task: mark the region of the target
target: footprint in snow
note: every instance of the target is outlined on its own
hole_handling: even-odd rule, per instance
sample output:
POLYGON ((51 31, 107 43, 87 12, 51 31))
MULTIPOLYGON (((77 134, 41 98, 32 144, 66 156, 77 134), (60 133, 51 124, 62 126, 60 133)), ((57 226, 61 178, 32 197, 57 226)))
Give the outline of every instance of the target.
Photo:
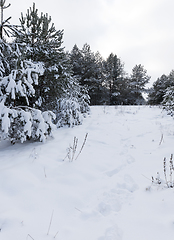
POLYGON ((106 172, 106 174, 108 177, 112 177, 113 176, 119 172, 120 172, 120 171, 123 167, 124 166, 119 166, 119 167, 110 171, 106 172))
POLYGON ((98 240, 122 240, 122 238, 123 234, 121 229, 118 229, 120 228, 116 225, 115 225, 111 227, 107 229, 106 228, 105 234, 104 236, 99 238, 98 240))
POLYGON ((98 212, 91 209, 87 209, 89 210, 82 211, 81 214, 81 219, 86 220, 93 218, 95 219, 99 216, 98 212))
POLYGON ((119 199, 115 193, 116 192, 109 191, 111 192, 104 192, 103 195, 103 201, 100 202, 97 207, 97 211, 104 216, 107 216, 112 213, 119 212, 121 209, 122 205, 119 199))
POLYGON ((131 164, 131 163, 135 162, 135 159, 130 155, 128 155, 127 158, 127 163, 131 164))
POLYGON ((117 186, 119 188, 124 189, 130 191, 128 192, 133 192, 137 190, 138 188, 138 186, 134 181, 130 175, 126 174, 124 177, 124 183, 120 183, 122 184, 118 183, 117 186))
POLYGON ((99 203, 98 207, 98 211, 104 216, 108 216, 111 212, 112 210, 110 205, 103 202, 99 203))
MULTIPOLYGON (((121 165, 118 167, 112 170, 106 172, 106 175, 109 177, 111 177, 120 172, 126 165, 126 163, 122 165, 121 165)), ((126 158, 127 163, 130 164, 136 161, 135 160, 131 155, 130 156, 129 154, 126 158)))

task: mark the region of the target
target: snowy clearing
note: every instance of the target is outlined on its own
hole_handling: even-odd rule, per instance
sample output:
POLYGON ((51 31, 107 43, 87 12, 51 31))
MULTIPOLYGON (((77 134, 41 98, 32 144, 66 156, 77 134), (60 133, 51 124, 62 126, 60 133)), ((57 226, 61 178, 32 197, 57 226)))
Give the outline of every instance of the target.
POLYGON ((163 160, 165 156, 168 160, 173 152, 174 132, 174 120, 158 107, 140 106, 125 106, 113 107, 91 107, 91 115, 85 119, 83 125, 72 128, 59 128, 54 135, 54 139, 50 139, 45 143, 27 143, 11 145, 7 141, 0 142, 0 239, 5 240, 15 239, 20 240, 50 240, 54 239, 61 240, 142 240, 166 239, 172 240, 174 233, 174 189, 164 188, 157 185, 151 186, 151 176, 155 177, 158 171, 163 179, 163 160), (82 146, 86 133, 88 133, 87 139, 83 149, 77 159, 70 162, 67 156, 67 148, 73 145, 74 136, 78 141, 74 160, 82 146))

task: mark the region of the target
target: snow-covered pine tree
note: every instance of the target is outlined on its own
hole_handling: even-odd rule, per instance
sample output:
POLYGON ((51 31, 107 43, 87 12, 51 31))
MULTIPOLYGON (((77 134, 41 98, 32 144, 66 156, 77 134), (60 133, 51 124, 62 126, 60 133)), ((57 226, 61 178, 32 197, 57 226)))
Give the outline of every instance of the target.
MULTIPOLYGON (((43 75, 38 77, 39 85, 35 87, 36 91, 35 94, 37 99, 37 103, 39 108, 44 111, 50 109, 55 112, 57 117, 60 113, 60 108, 56 105, 62 102, 64 102, 64 107, 70 107, 69 101, 72 101, 70 92, 72 91, 76 92, 76 88, 72 88, 78 84, 75 78, 72 77, 71 67, 68 56, 65 52, 63 47, 61 46, 62 44, 63 31, 56 31, 54 24, 51 24, 51 18, 46 14, 41 13, 39 17, 38 10, 33 3, 33 7, 27 10, 27 13, 25 17, 21 13, 21 30, 20 34, 16 34, 16 42, 21 44, 21 48, 24 48, 23 53, 26 59, 30 59, 34 61, 38 61, 43 63, 45 71, 43 75), (71 84, 74 78, 75 84, 71 84), (66 99, 67 101, 63 101, 63 99, 66 99)), ((73 98, 73 101, 78 101, 79 98, 73 98)))
POLYGON ((166 91, 166 92, 163 97, 163 101, 161 103, 162 107, 163 105, 163 109, 165 109, 172 117, 174 114, 174 86, 171 86, 167 88, 166 91))
POLYGON ((164 74, 160 77, 154 82, 152 87, 149 92, 148 98, 148 102, 149 104, 156 105, 161 104, 163 100, 167 90, 168 89, 173 86, 174 86, 174 70, 173 70, 168 74, 170 75, 166 75, 164 74))
POLYGON ((39 84, 36 88, 36 98, 38 98, 38 102, 41 104, 40 107, 41 110, 52 109, 56 106, 57 101, 57 97, 61 96, 64 90, 63 88, 66 83, 66 79, 64 76, 64 71, 63 60, 65 54, 64 50, 61 46, 62 43, 63 31, 56 31, 55 27, 53 23, 51 23, 51 17, 46 14, 41 13, 39 17, 38 9, 35 8, 35 3, 33 3, 33 6, 28 9, 25 16, 21 13, 20 23, 21 25, 21 29, 20 34, 16 34, 15 43, 16 41, 19 45, 25 60, 26 59, 30 59, 35 62, 43 62, 45 70, 43 75, 39 77, 39 84))
POLYGON ((131 91, 132 97, 132 104, 143 104, 145 101, 142 95, 143 92, 145 92, 145 86, 149 81, 151 77, 149 75, 148 77, 147 70, 140 64, 138 65, 134 65, 136 66, 132 69, 132 73, 130 77, 129 84, 129 90, 131 91))
POLYGON ((72 127, 76 125, 82 124, 83 120, 83 119, 90 111, 89 104, 90 98, 87 90, 84 86, 80 86, 77 78, 76 80, 75 77, 70 77, 67 90, 65 96, 59 99, 57 103, 56 115, 57 117, 57 127, 61 127, 65 125, 72 127))
MULTIPOLYGON (((52 135, 52 131, 54 127, 52 121, 55 117, 54 113, 50 111, 41 112, 40 110, 31 107, 33 104, 33 100, 35 92, 34 88, 38 83, 38 76, 43 74, 44 71, 42 63, 34 63, 31 61, 24 60, 22 61, 18 55, 18 61, 16 58, 16 67, 11 71, 9 75, 5 75, 0 77, 0 135, 2 139, 10 139, 13 143, 19 140, 23 142, 29 139, 44 141, 48 135, 52 135)), ((4 45, 7 46, 7 43, 4 45)))
POLYGON ((164 74, 156 80, 153 84, 151 88, 149 89, 148 100, 148 104, 155 105, 160 105, 163 100, 163 98, 167 88, 169 87, 171 83, 170 84, 169 79, 167 75, 164 74))

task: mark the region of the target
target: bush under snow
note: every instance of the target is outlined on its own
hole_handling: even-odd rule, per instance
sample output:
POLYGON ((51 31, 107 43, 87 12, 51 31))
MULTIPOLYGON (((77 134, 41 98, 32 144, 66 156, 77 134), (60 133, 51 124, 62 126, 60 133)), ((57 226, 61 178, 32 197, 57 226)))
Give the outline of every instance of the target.
POLYGON ((76 100, 69 98, 71 99, 60 99, 57 104, 57 127, 61 127, 65 125, 67 125, 70 127, 81 124, 83 120, 83 116, 80 109, 80 105, 76 100))

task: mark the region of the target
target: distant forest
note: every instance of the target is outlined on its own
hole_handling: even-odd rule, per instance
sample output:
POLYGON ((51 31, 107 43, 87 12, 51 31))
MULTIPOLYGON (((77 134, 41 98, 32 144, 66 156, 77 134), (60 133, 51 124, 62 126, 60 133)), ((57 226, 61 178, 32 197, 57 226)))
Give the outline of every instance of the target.
POLYGON ((126 73, 124 69, 124 64, 119 57, 115 54, 111 53, 106 60, 103 59, 99 52, 95 53, 92 52, 90 47, 88 44, 84 44, 83 48, 79 49, 75 44, 72 50, 69 54, 70 62, 72 66, 73 75, 77 77, 80 84, 88 87, 91 103, 91 105, 101 105, 105 104, 110 105, 135 105, 144 104, 157 105, 162 104, 165 96, 168 91, 172 91, 174 84, 174 69, 168 75, 164 75, 164 74, 155 81, 150 89, 147 89, 146 86, 149 81, 151 77, 147 74, 147 70, 140 64, 136 65, 132 70, 131 74, 126 73), (143 96, 143 93, 146 93, 147 97, 147 101, 146 102, 143 96))

